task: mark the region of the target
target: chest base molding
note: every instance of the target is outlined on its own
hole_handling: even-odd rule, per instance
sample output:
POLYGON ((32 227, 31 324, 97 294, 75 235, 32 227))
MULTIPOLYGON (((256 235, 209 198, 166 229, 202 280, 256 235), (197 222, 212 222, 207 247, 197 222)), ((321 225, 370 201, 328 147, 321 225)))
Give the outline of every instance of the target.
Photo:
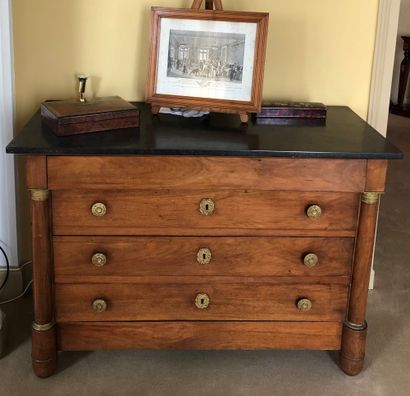
POLYGON ((239 349, 244 350, 267 349, 303 349, 326 350, 340 350, 341 344, 342 323, 338 322, 272 322, 210 321, 206 322, 184 321, 160 322, 143 321, 139 322, 82 322, 62 323, 58 324, 58 333, 57 346, 59 350, 70 351, 100 350, 111 349, 140 349, 223 350, 239 349))

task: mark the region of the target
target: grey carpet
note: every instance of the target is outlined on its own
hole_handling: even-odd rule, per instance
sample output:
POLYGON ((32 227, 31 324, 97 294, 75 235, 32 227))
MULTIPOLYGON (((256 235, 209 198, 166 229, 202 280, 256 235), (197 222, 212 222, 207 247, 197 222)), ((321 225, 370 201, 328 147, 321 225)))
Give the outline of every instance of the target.
POLYGON ((9 330, 9 342, 7 354, 0 362, 0 396, 39 395, 130 395, 155 396, 164 395, 181 396, 188 395, 237 396, 241 395, 332 396, 343 395, 356 396, 410 396, 410 273, 407 269, 410 259, 410 119, 391 116, 389 126, 389 137, 408 157, 403 161, 392 161, 389 166, 387 192, 382 201, 375 261, 376 277, 376 290, 369 293, 368 320, 369 327, 365 370, 356 377, 349 377, 343 374, 335 363, 333 354, 317 351, 257 351, 253 352, 237 351, 228 352, 152 351, 110 351, 86 353, 67 352, 60 355, 58 373, 49 379, 43 380, 36 378, 31 370, 30 347, 31 298, 27 297, 5 308, 8 316, 9 330))

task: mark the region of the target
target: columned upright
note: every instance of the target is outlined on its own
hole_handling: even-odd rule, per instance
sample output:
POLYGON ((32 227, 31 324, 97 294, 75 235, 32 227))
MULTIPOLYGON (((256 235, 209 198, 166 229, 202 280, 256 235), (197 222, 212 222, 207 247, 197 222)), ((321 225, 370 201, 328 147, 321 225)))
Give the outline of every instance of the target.
POLYGON ((46 156, 29 156, 26 161, 27 184, 31 194, 32 245, 33 251, 33 285, 34 307, 34 321, 32 325, 32 359, 33 369, 38 377, 48 377, 54 373, 56 366, 56 334, 54 316, 53 279, 52 267, 51 222, 50 214, 51 210, 50 203, 51 197, 47 188, 46 165, 46 156))
POLYGON ((384 189, 387 167, 386 161, 375 161, 369 160, 367 165, 366 186, 367 191, 361 194, 361 202, 355 250, 352 273, 352 277, 347 317, 343 327, 342 342, 340 357, 340 365, 343 371, 350 375, 356 375, 361 372, 364 362, 367 329, 366 314, 366 310, 368 294, 368 288, 371 271, 375 241, 378 212, 380 196, 384 189))

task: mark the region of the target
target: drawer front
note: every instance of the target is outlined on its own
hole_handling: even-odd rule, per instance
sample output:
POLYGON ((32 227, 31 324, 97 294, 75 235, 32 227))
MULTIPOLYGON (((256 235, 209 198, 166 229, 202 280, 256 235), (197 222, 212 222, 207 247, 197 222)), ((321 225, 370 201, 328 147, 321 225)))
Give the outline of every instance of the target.
POLYGON ((53 191, 53 230, 55 235, 136 235, 181 234, 190 235, 194 233, 203 234, 213 234, 216 229, 222 230, 225 235, 249 234, 251 230, 298 230, 302 233, 308 231, 339 231, 353 237, 356 227, 359 196, 354 193, 297 193, 262 191, 202 191, 198 192, 186 191, 116 191, 108 190, 86 191, 59 191, 53 191), (320 206, 322 212, 320 218, 312 218, 307 215, 308 208, 314 205, 320 206), (100 213, 92 213, 92 208, 97 203, 105 209, 100 213))
POLYGON ((347 285, 333 284, 290 284, 286 285, 255 282, 231 282, 227 283, 203 281, 182 283, 170 281, 166 282, 125 284, 57 284, 55 288, 56 294, 56 319, 60 322, 85 321, 156 320, 286 320, 299 321, 339 321, 344 320, 347 302, 347 285), (311 310, 304 312, 296 306, 301 299, 311 300, 311 310), (209 299, 208 306, 204 307, 207 303, 206 295, 209 299))
POLYGON ((49 189, 184 189, 188 190, 209 189, 236 189, 285 190, 359 192, 364 190, 367 160, 271 158, 176 156, 130 156, 126 157, 100 156, 85 157, 81 156, 52 156, 47 158, 49 189))
POLYGON ((247 350, 262 349, 300 349, 339 350, 341 346, 342 322, 289 322, 267 321, 256 322, 236 321, 139 321, 140 322, 89 322, 59 323, 57 329, 57 348, 64 351, 73 350, 79 351, 109 349, 169 349, 204 350, 243 349, 247 350))
POLYGON ((265 237, 60 237, 54 237, 54 267, 56 282, 66 282, 72 280, 86 282, 85 277, 104 280, 109 277, 150 276, 202 276, 206 275, 235 276, 350 276, 354 238, 287 238, 265 237))

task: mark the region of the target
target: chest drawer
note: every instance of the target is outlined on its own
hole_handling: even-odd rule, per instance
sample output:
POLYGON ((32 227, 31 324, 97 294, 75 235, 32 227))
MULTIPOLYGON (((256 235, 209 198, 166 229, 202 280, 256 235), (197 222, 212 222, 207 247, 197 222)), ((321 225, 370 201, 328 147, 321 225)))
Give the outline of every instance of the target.
POLYGON ((71 280, 82 281, 87 277, 108 281, 111 277, 150 276, 204 276, 208 275, 233 276, 349 276, 354 239, 348 238, 226 237, 54 237, 54 270, 57 283, 71 280))
POLYGON ((229 282, 202 279, 183 282, 169 280, 152 283, 106 284, 56 284, 56 317, 58 322, 77 321, 112 321, 135 320, 283 320, 308 321, 342 321, 345 315, 347 294, 347 284, 292 284, 233 281, 229 282), (297 307, 300 300, 309 300, 311 304, 310 310, 304 311, 297 307))
POLYGON ((366 160, 311 158, 307 159, 281 158, 175 156, 162 156, 50 156, 47 160, 48 181, 50 189, 106 189, 147 190, 170 189, 183 190, 214 189, 249 189, 294 191, 292 190, 349 192, 362 191, 365 185, 366 167, 366 160))
POLYGON ((264 231, 268 230, 289 231, 291 236, 296 229, 300 234, 319 231, 334 232, 340 236, 353 236, 355 232, 359 200, 358 193, 333 193, 258 191, 239 190, 231 191, 203 191, 195 192, 182 190, 174 191, 163 190, 159 191, 122 191, 104 190, 72 191, 58 190, 53 192, 52 210, 53 214, 53 230, 56 235, 167 235, 198 235, 212 234, 233 235, 249 235, 254 230, 264 231), (308 209, 320 207, 320 213, 308 209))

